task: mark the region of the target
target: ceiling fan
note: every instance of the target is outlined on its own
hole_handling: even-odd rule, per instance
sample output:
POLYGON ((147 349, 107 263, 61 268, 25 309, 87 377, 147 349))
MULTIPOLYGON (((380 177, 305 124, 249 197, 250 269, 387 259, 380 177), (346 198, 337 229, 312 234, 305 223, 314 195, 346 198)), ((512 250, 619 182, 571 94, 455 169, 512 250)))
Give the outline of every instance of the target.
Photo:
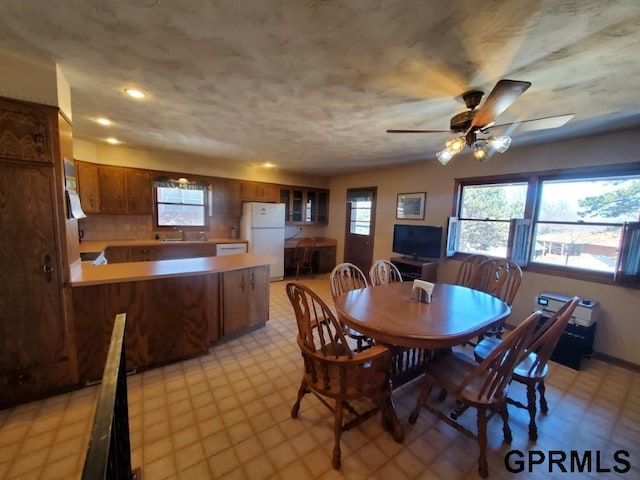
POLYGON ((390 129, 386 133, 461 133, 463 134, 446 142, 445 148, 436 154, 439 161, 445 166, 454 155, 462 151, 465 145, 474 148, 474 157, 480 161, 484 160, 490 152, 495 151, 502 153, 507 150, 511 142, 511 137, 507 135, 491 136, 484 138, 478 138, 478 134, 488 134, 495 130, 505 131, 510 127, 517 126, 519 131, 527 131, 557 128, 566 124, 574 115, 570 114, 546 117, 499 125, 495 125, 496 118, 502 113, 521 95, 531 86, 531 82, 503 79, 498 81, 482 105, 477 109, 485 93, 479 90, 471 90, 461 94, 468 110, 453 116, 450 121, 450 130, 404 130, 390 129))

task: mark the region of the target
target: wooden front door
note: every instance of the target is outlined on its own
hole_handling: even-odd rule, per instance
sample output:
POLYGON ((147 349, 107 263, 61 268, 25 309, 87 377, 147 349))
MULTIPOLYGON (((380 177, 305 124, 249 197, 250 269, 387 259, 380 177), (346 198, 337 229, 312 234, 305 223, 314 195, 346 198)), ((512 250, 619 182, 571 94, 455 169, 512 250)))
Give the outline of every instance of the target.
POLYGON ((373 252, 375 232, 376 195, 377 191, 376 187, 367 187, 369 188, 351 189, 347 189, 347 195, 344 256, 344 262, 354 263, 357 266, 367 275, 373 260, 373 252))

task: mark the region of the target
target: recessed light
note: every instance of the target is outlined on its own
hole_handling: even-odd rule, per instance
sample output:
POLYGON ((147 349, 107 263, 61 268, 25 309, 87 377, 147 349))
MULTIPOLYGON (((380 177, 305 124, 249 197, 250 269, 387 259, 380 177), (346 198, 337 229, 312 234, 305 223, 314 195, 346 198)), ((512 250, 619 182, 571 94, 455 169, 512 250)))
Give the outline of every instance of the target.
POLYGON ((98 117, 97 119, 96 117, 96 122, 102 125, 106 126, 111 125, 111 121, 109 119, 102 117, 98 117))
POLYGON ((275 168, 276 165, 270 162, 264 162, 263 164, 262 162, 262 167, 267 169, 274 168, 275 168))
POLYGON ((114 145, 120 143, 120 141, 115 138, 111 137, 106 139, 107 142, 114 145))
POLYGON ((124 91, 130 96, 137 99, 141 99, 146 97, 145 93, 139 90, 132 88, 126 88, 124 91))

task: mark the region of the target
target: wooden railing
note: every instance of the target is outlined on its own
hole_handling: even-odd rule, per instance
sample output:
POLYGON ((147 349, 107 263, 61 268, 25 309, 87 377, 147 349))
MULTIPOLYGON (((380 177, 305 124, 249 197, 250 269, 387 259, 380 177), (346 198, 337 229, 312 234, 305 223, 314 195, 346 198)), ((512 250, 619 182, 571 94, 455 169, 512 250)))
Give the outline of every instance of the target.
POLYGON ((113 329, 93 424, 92 431, 82 474, 82 480, 118 480, 125 479, 129 480, 142 478, 138 472, 132 472, 131 460, 125 354, 125 344, 126 314, 122 313, 116 316, 113 329))

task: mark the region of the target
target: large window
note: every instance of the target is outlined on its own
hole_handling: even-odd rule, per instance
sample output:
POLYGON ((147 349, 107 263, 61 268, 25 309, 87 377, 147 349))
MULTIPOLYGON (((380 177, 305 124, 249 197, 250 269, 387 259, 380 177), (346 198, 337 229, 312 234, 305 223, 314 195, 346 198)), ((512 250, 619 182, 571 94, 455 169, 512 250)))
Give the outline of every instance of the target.
POLYGON ((484 254, 499 257, 506 257, 509 233, 510 220, 514 218, 523 219, 527 189, 527 183, 504 183, 502 184, 472 185, 463 186, 462 191, 459 224, 459 251, 474 254, 484 254))
MULTIPOLYGON (((610 277, 620 270, 622 232, 626 232, 640 220, 640 169, 633 171, 611 170, 605 173, 586 174, 582 172, 558 175, 525 175, 497 180, 493 179, 466 181, 459 181, 457 213, 450 226, 447 250, 449 255, 456 252, 514 258, 518 263, 542 269, 561 269, 567 272, 588 272, 610 277)), ((630 258, 623 250, 623 261, 629 265, 636 254, 632 250, 630 258)), ((637 247, 635 238, 631 243, 625 238, 625 249, 637 247)), ((630 265, 631 269, 637 271, 637 266, 630 265)))
POLYGON ((553 265, 558 265, 602 272, 614 272, 620 243, 621 232, 624 222, 637 221, 640 208, 640 179, 636 176, 615 178, 568 180, 546 180, 541 182, 539 206, 534 225, 532 261, 553 265))
POLYGON ((155 199, 158 227, 203 227, 207 225, 206 213, 208 185, 201 182, 190 182, 185 179, 176 180, 164 178, 154 180, 155 192, 155 199))

